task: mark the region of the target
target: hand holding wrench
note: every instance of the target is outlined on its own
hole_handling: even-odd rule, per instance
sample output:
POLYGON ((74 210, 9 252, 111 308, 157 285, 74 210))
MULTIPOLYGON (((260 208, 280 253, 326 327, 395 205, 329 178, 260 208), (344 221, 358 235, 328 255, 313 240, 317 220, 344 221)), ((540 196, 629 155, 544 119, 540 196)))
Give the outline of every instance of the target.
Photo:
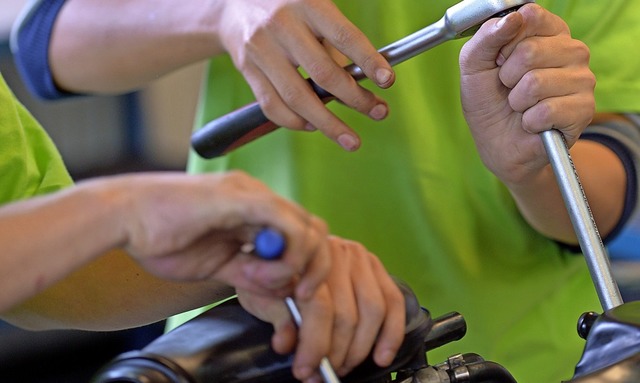
MULTIPOLYGON (((516 10, 524 4, 535 2, 532 0, 463 0, 447 10, 442 18, 436 22, 379 50, 391 65, 396 65, 447 41, 463 37, 471 36, 487 20, 494 17, 500 17, 516 10)), ((268 120, 257 102, 255 102, 210 122, 193 134, 191 139, 192 148, 201 156, 205 158, 214 158, 225 154, 232 150, 268 133, 278 128, 268 120)), ((309 83, 319 98, 326 102, 334 99, 332 95, 309 79, 309 83)), ((361 68, 353 64, 344 68, 357 81, 365 78, 361 68)))

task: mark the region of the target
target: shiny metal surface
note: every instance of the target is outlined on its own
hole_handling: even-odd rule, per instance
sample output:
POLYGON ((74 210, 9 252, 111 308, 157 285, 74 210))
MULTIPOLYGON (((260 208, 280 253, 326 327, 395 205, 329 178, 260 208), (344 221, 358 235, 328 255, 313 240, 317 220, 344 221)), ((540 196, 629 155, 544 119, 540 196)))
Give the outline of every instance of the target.
MULTIPOLYGON (((531 0, 464 0, 448 8, 440 20, 379 50, 392 66, 398 64, 447 41, 458 38, 470 36, 485 22, 490 18, 504 15, 513 11, 525 4, 535 2, 531 0)), ((356 80, 362 80, 365 76, 360 67, 353 64, 345 68, 356 80)))
POLYGON ((621 305, 623 301, 620 292, 613 276, 608 254, 603 244, 581 184, 562 135, 559 131, 554 129, 540 133, 573 225, 599 297, 603 309, 608 310, 621 305))

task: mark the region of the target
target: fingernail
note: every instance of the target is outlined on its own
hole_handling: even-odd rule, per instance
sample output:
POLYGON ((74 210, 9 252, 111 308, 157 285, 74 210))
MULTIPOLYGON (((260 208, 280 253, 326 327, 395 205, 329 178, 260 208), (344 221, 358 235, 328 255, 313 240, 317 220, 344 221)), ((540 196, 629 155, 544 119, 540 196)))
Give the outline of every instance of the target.
POLYGON ((510 15, 511 14, 507 14, 499 19, 495 26, 498 30, 499 29, 506 23, 507 19, 510 15))
POLYGON ((322 383, 323 381, 323 379, 317 374, 313 376, 306 380, 305 379, 305 383, 322 383))
POLYGON ((318 129, 312 125, 313 124, 307 123, 304 128, 307 131, 315 131, 318 129))
POLYGON ((380 354, 379 359, 378 361, 381 367, 385 367, 390 365, 393 361, 394 357, 394 353, 390 350, 383 350, 380 354))
POLYGON ((348 134, 343 134, 338 137, 338 142, 345 150, 349 151, 353 151, 357 149, 358 145, 358 140, 354 137, 348 134))
POLYGON ((388 107, 384 104, 379 104, 375 106, 370 110, 369 115, 372 119, 377 120, 381 120, 385 118, 387 116, 388 112, 388 107))
POLYGON ((306 367, 297 367, 296 370, 296 374, 295 372, 296 377, 302 380, 305 380, 310 378, 314 371, 309 367, 304 366, 306 367))
POLYGON ((384 85, 390 80, 392 76, 392 72, 386 68, 382 68, 377 70, 375 74, 377 83, 380 85, 384 85))

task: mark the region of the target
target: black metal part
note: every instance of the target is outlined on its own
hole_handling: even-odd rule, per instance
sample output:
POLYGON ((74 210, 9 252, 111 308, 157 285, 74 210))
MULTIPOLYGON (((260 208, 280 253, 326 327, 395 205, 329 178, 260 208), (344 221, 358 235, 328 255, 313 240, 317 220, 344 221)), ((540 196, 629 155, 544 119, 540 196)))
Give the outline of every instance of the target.
POLYGON ((593 326, 599 315, 594 312, 586 312, 581 315, 578 321, 578 326, 577 328, 578 334, 581 338, 586 340, 590 331, 593 326))
MULTIPOLYGON (((206 312, 157 339, 141 350, 127 353, 119 356, 103 368, 94 377, 91 383, 145 383, 149 382, 168 383, 203 383, 207 382, 242 383, 277 383, 298 382, 292 377, 291 368, 293 359, 292 355, 279 355, 271 349, 270 342, 273 330, 271 325, 257 319, 244 310, 236 299, 232 299, 206 312), (151 375, 159 380, 148 380, 151 375)), ((391 373, 406 366, 423 367, 426 363, 424 348, 425 333, 430 331, 432 323, 429 312, 420 307, 415 296, 407 285, 397 282, 405 297, 407 316, 405 339, 393 363, 387 368, 381 368, 376 365, 371 356, 341 380, 345 382, 380 382, 389 381, 391 373)))
MULTIPOLYGON (((616 369, 625 369, 628 375, 637 377, 640 373, 640 364, 636 363, 635 366, 628 361, 637 361, 640 354, 640 301, 634 301, 618 306, 605 312, 596 319, 589 333, 582 357, 575 369, 574 379, 595 375, 616 369)), ((625 383, 629 380, 611 380, 611 382, 625 383)), ((581 382, 584 380, 573 380, 570 382, 581 382)))
POLYGON ((461 339, 466 333, 467 327, 466 322, 461 314, 456 312, 451 312, 435 319, 430 332, 426 334, 425 341, 425 349, 428 351, 439 347, 445 344, 461 339))

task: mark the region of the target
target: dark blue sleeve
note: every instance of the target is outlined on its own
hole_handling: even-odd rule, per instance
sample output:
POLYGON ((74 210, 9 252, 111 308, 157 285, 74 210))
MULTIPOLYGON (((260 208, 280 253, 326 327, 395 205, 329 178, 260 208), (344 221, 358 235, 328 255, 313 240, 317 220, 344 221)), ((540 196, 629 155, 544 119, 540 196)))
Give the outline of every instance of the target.
POLYGON ((58 88, 53 80, 48 58, 49 47, 53 26, 61 8, 66 0, 36 0, 30 2, 25 8, 14 25, 11 37, 11 47, 14 59, 19 72, 28 89, 36 96, 42 99, 51 100, 73 96, 73 93, 66 92, 58 88))
POLYGON ((627 189, 625 197, 623 213, 619 222, 605 240, 609 247, 611 258, 627 258, 640 259, 640 133, 640 118, 636 115, 627 115, 632 123, 625 123, 618 121, 613 121, 591 126, 584 132, 581 138, 598 142, 604 145, 617 154, 625 168, 627 179, 627 189))

